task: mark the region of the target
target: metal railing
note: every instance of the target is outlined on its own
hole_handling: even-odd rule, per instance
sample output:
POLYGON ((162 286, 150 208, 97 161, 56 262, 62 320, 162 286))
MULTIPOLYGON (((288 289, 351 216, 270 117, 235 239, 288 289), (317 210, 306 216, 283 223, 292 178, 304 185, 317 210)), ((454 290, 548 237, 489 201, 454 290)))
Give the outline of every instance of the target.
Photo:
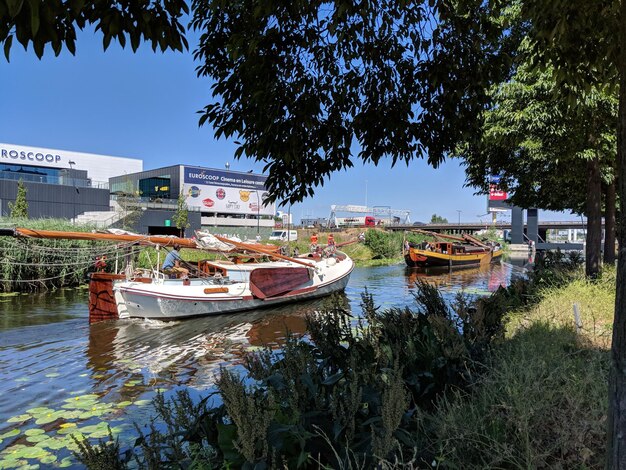
POLYGON ((54 185, 69 186, 81 188, 85 188, 108 189, 109 185, 108 182, 91 181, 91 179, 79 178, 74 178, 63 176, 57 176, 42 174, 25 173, 10 171, 0 171, 0 180, 22 181, 32 183, 52 184, 54 185))

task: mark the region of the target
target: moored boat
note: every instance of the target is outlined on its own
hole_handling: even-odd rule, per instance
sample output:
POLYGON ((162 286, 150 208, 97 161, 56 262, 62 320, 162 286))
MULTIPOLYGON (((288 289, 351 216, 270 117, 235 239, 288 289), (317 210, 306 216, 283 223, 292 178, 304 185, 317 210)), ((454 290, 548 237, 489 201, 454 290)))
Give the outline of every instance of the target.
POLYGON ((344 290, 354 267, 353 261, 342 252, 326 252, 290 257, 278 253, 276 246, 242 242, 200 232, 195 240, 172 237, 155 237, 125 233, 97 233, 40 231, 16 228, 3 230, 0 235, 30 238, 44 238, 92 240, 105 240, 161 247, 180 246, 222 253, 226 259, 199 261, 189 278, 174 278, 158 269, 149 270, 134 270, 129 265, 118 273, 95 272, 90 275, 90 322, 118 318, 141 318, 167 320, 237 312, 320 297, 344 290))
POLYGON ((468 267, 492 263, 501 259, 502 250, 500 245, 484 243, 470 235, 465 234, 461 237, 438 234, 420 230, 415 232, 431 235, 436 239, 432 242, 423 242, 419 244, 405 242, 404 256, 407 266, 420 268, 437 267, 446 267, 451 268, 468 267))
POLYGON ((342 253, 338 252, 336 257, 312 259, 308 268, 290 261, 273 261, 261 263, 234 265, 213 262, 209 263, 218 269, 213 276, 203 277, 188 280, 156 278, 147 283, 143 279, 113 280, 112 289, 119 317, 126 318, 175 319, 236 312, 267 307, 280 304, 311 299, 344 290, 354 267, 352 260, 342 253))

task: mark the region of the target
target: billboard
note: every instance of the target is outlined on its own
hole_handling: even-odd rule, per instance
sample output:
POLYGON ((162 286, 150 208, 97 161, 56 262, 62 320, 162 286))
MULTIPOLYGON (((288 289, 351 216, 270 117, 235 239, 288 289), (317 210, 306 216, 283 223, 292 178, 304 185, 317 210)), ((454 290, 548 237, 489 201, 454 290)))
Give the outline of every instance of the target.
POLYGON ((206 212, 257 215, 275 215, 275 204, 264 205, 263 201, 269 194, 265 189, 266 176, 248 173, 242 173, 196 167, 182 166, 182 191, 187 196, 186 200, 188 207, 197 207, 206 212))
POLYGON ((488 211, 492 211, 505 210, 510 209, 510 205, 506 201, 508 197, 507 192, 500 189, 499 184, 501 179, 501 175, 491 175, 489 179, 488 211))

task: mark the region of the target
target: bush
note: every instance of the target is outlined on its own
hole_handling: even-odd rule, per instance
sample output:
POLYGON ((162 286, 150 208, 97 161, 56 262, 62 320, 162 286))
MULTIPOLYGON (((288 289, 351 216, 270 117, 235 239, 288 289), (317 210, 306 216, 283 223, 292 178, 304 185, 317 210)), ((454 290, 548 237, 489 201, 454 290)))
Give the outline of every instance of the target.
POLYGON ((367 229, 365 236, 365 245, 371 249, 374 259, 385 258, 395 258, 399 256, 402 251, 402 234, 400 233, 386 232, 381 230, 367 229))
POLYGON ((316 464, 332 468, 371 467, 380 462, 399 462, 408 454, 411 459, 430 462, 432 455, 419 451, 423 437, 417 434, 420 413, 434 410, 438 398, 451 388, 463 389, 468 385, 475 362, 475 357, 482 356, 491 342, 501 331, 499 319, 475 313, 465 298, 459 297, 453 308, 446 304, 435 287, 419 282, 416 296, 417 310, 397 309, 380 310, 367 292, 362 296, 362 319, 354 319, 347 311, 342 297, 334 297, 321 312, 309 318, 310 341, 289 337, 280 353, 269 348, 245 355, 244 365, 250 379, 244 380, 229 370, 222 370, 217 385, 224 403, 214 408, 206 407, 206 399, 196 406, 184 391, 167 404, 160 396, 156 403, 160 418, 166 425, 168 432, 163 434, 153 426, 147 435, 141 435, 136 452, 139 463, 156 469, 155 462, 167 464, 175 454, 177 465, 184 466, 200 461, 213 468, 273 468, 285 466, 291 468, 316 464), (489 325, 478 322, 478 318, 495 322, 489 325))

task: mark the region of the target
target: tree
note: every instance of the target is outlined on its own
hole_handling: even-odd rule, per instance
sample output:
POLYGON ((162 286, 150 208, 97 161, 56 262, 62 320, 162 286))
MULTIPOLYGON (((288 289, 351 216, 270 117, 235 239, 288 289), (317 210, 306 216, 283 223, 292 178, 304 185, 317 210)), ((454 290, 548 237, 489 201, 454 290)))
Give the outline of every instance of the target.
POLYGON ((123 48, 128 38, 134 52, 141 42, 151 42, 153 51, 159 48, 163 51, 169 49, 181 51, 189 46, 184 36, 184 28, 178 20, 190 11, 184 0, 156 0, 139 2, 130 0, 105 1, 101 0, 85 1, 27 1, 7 0, 0 2, 0 42, 3 46, 5 56, 8 61, 14 37, 26 50, 31 43, 38 58, 43 56, 46 45, 50 45, 55 55, 59 55, 64 45, 70 53, 75 54, 76 28, 81 30, 90 24, 103 36, 103 44, 105 51, 112 40, 117 40, 123 48))
POLYGON ((430 223, 434 223, 432 224, 438 223, 447 224, 448 222, 447 218, 445 218, 436 214, 433 214, 431 218, 431 219, 430 223))
POLYGON ((186 198, 182 190, 177 200, 177 209, 172 219, 175 226, 179 229, 181 236, 184 236, 185 229, 189 228, 190 224, 188 220, 188 207, 186 203, 186 198))
POLYGON ((509 56, 502 53, 507 43, 496 10, 483 0, 461 0, 454 2, 439 0, 377 0, 355 3, 349 0, 301 1, 290 2, 245 0, 235 2, 194 0, 192 26, 201 32, 200 43, 194 55, 199 64, 198 75, 213 80, 212 94, 216 101, 204 107, 199 123, 211 122, 217 136, 239 138, 236 157, 246 156, 264 163, 269 175, 267 182, 272 201, 295 202, 314 194, 314 187, 322 185, 332 172, 353 167, 354 159, 377 164, 387 156, 392 164, 425 157, 432 166, 438 166, 459 140, 475 131, 478 116, 488 100, 486 90, 491 83, 498 82, 508 73, 509 56))
MULTIPOLYGON (((482 132, 476 134, 479 138, 458 149, 467 167, 468 184, 488 192, 487 183, 489 174, 501 175, 500 185, 512 192, 510 200, 514 205, 562 211, 568 209, 587 215, 586 271, 588 276, 595 277, 600 269, 602 217, 601 210, 602 182, 608 189, 614 182, 613 170, 615 159, 615 137, 617 122, 617 97, 603 88, 581 89, 564 88, 555 82, 552 70, 539 71, 522 62, 511 81, 498 86, 493 91, 494 106, 485 112, 482 132)), ((607 211, 614 213, 614 204, 607 200, 607 211)), ((609 226, 607 230, 607 248, 611 243, 609 237, 612 232, 609 226)))
POLYGON ((28 203, 26 197, 27 191, 22 179, 20 179, 18 183, 17 195, 14 203, 9 202, 10 216, 13 218, 28 218, 28 203))
MULTIPOLYGON (((550 2, 539 0, 524 0, 522 12, 532 25, 528 39, 535 63, 549 64, 553 66, 558 84, 569 83, 582 87, 591 87, 598 84, 603 84, 617 88, 619 99, 617 143, 617 175, 619 200, 626 201, 626 1, 589 2, 584 0, 554 0, 550 2)), ((626 244, 626 213, 622 209, 619 213, 619 242, 620 252, 617 265, 616 298, 612 340, 609 391, 609 416, 607 458, 607 469, 626 469, 626 366, 626 259, 623 248, 626 244)))

